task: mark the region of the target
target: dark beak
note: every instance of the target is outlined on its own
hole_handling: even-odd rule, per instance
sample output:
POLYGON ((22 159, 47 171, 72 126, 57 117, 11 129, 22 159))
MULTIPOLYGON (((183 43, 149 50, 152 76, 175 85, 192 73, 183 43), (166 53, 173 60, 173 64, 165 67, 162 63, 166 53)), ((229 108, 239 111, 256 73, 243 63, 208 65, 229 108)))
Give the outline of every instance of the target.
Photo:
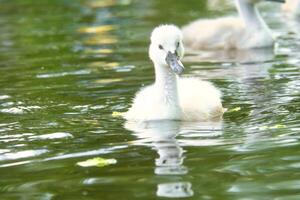
POLYGON ((281 3, 285 3, 285 0, 267 0, 265 1, 269 1, 281 3))
POLYGON ((184 71, 184 67, 180 61, 178 55, 177 57, 176 53, 172 53, 169 51, 166 58, 166 62, 173 71, 175 73, 179 75, 184 71))

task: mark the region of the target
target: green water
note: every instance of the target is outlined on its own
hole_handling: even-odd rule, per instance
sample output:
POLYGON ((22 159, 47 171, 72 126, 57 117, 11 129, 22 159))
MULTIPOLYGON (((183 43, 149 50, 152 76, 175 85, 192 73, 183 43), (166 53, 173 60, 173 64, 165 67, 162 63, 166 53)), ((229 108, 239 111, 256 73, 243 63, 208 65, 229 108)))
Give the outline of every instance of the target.
POLYGON ((235 53, 221 52, 196 55, 188 54, 184 61, 186 69, 185 76, 196 76, 214 83, 223 93, 223 105, 232 112, 225 113, 222 123, 200 123, 158 122, 135 126, 119 118, 112 117, 112 113, 126 111, 134 94, 140 87, 153 81, 153 68, 147 54, 150 31, 157 25, 163 23, 175 23, 181 26, 195 19, 234 14, 234 8, 231 2, 195 0, 97 0, 0 0, 0 200, 50 200, 143 199, 185 198, 190 199, 239 199, 244 200, 257 199, 261 200, 268 199, 284 200, 300 199, 300 94, 300 22, 285 18, 281 13, 278 5, 269 4, 260 6, 262 13, 278 40, 275 50, 258 50, 235 53), (80 167, 75 163, 96 157, 117 159, 117 164, 104 167, 80 167))

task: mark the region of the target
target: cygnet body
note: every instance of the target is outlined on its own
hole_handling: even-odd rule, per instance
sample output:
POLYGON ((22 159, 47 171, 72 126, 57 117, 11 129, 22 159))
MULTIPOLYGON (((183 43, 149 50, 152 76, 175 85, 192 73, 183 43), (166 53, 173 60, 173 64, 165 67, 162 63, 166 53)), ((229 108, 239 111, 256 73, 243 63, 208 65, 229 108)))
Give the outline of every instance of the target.
MULTIPOLYGON (((248 49, 255 48, 270 47, 274 45, 274 40, 270 30, 257 9, 256 4, 264 0, 235 0, 235 4, 239 13, 240 17, 226 17, 215 19, 199 19, 187 25, 182 28, 185 45, 190 49, 195 50, 204 50, 237 49, 248 49)), ((270 1, 283 2, 283 0, 267 0, 270 1)))
POLYGON ((299 17, 300 15, 300 0, 286 0, 285 4, 283 4, 282 8, 285 13, 290 16, 297 17, 299 17))
POLYGON ((149 49, 149 58, 153 61, 155 70, 155 81, 152 85, 144 87, 137 93, 129 110, 123 115, 127 120, 140 121, 163 120, 203 121, 221 119, 224 110, 221 103, 221 93, 211 83, 195 78, 179 78, 177 74, 181 74, 184 68, 180 60, 184 54, 184 50, 181 31, 175 25, 161 25, 153 30, 151 37, 151 43, 149 49))

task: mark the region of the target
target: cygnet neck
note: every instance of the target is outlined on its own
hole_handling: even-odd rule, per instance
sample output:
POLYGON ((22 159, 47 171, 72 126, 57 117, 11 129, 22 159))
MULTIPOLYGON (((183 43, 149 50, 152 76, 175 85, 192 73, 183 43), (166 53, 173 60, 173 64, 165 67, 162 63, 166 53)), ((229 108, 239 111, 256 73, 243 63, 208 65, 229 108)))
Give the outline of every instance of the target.
POLYGON ((174 104, 178 104, 178 97, 177 82, 177 78, 175 73, 171 70, 169 66, 160 65, 156 63, 154 63, 155 69, 155 85, 157 88, 162 94, 162 95, 168 103, 174 104))
POLYGON ((265 31, 269 32, 269 29, 267 25, 263 19, 262 18, 259 12, 254 3, 251 3, 245 0, 235 0, 235 3, 239 13, 245 24, 248 30, 259 31, 265 30, 265 31))

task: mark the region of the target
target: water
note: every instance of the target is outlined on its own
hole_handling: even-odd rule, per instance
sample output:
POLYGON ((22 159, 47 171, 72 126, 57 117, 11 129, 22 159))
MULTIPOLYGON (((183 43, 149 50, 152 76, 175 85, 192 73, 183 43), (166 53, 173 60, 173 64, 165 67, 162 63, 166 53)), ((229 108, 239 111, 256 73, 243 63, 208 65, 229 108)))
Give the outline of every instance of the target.
POLYGON ((139 1, 135 0, 78 0, 68 1, 0 0, 0 157, 0 199, 44 200, 69 199, 158 199, 171 198, 204 199, 300 199, 300 189, 299 93, 300 83, 300 31, 298 22, 285 18, 280 12, 278 5, 270 4, 260 5, 262 13, 278 39, 275 50, 260 50, 237 52, 203 52, 198 55, 188 54, 185 59, 185 76, 196 76, 214 83, 223 93, 223 105, 232 112, 225 113, 223 122, 207 123, 184 123, 167 121, 137 125, 128 123, 119 118, 112 117, 112 113, 126 111, 134 94, 140 87, 153 82, 153 68, 147 54, 150 31, 157 25, 163 23, 174 23, 181 25, 200 17, 211 17, 231 14, 235 12, 231 2, 188 0, 184 1, 158 0, 139 1), (104 167, 79 167, 76 163, 95 157, 118 160, 116 164, 104 167))

